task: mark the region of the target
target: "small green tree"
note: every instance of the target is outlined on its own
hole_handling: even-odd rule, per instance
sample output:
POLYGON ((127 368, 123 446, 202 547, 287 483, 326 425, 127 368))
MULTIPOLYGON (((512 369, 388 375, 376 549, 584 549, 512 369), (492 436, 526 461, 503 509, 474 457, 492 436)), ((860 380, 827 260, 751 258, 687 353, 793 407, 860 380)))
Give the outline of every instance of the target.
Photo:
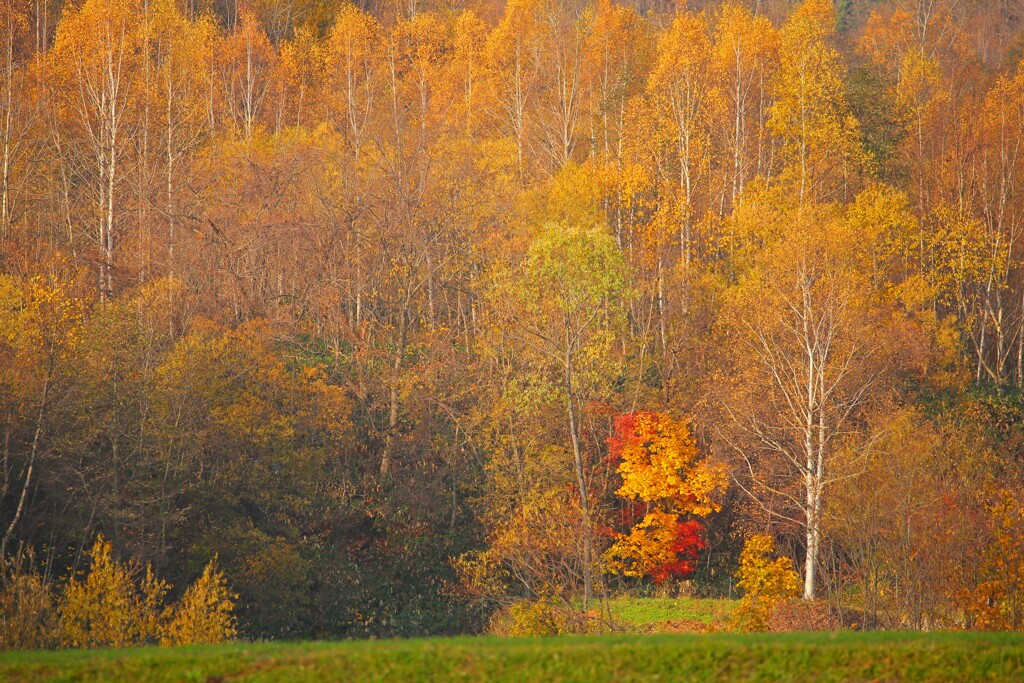
POLYGON ((774 548, 773 538, 766 535, 755 535, 746 539, 740 558, 739 569, 736 576, 739 580, 738 586, 745 592, 733 616, 734 627, 746 631, 765 631, 768 627, 768 622, 778 603, 799 596, 799 579, 791 559, 786 557, 771 559, 774 548))
POLYGON ((522 263, 517 268, 498 271, 490 295, 493 308, 500 321, 502 347, 509 348, 509 341, 521 350, 518 381, 536 397, 546 397, 547 409, 565 415, 571 462, 580 521, 578 574, 582 579, 584 612, 593 598, 594 567, 600 556, 594 550, 591 503, 588 487, 591 470, 585 451, 584 406, 613 384, 617 370, 614 366, 616 333, 626 325, 625 300, 628 293, 627 267, 611 232, 602 224, 581 225, 553 222, 539 226, 522 263))

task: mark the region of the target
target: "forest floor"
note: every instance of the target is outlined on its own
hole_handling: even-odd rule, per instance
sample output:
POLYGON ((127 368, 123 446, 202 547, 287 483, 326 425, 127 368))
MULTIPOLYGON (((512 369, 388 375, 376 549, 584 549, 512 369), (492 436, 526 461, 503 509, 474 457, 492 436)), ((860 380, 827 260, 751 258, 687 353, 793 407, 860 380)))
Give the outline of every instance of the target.
POLYGON ((718 634, 595 636, 509 639, 486 637, 391 641, 231 644, 219 646, 88 651, 9 653, 0 655, 0 681, 91 681, 201 682, 206 683, 290 681, 305 682, 335 681, 360 682, 490 681, 527 682, 737 681, 827 682, 834 681, 1024 681, 1024 634, 940 633, 822 632, 754 635, 718 634))

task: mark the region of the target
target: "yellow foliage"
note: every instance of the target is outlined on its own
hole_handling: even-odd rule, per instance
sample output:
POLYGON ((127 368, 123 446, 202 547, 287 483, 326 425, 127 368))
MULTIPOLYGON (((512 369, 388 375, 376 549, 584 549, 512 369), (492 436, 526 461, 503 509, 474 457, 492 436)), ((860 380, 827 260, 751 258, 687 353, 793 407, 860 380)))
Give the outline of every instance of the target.
POLYGON ((7 276, 0 276, 0 344, 9 345, 15 356, 15 365, 22 370, 37 370, 47 376, 72 357, 80 341, 80 330, 86 304, 72 293, 73 282, 65 279, 36 276, 26 280, 20 280, 7 276))
POLYGON ((71 579, 58 597, 54 595, 47 580, 31 567, 31 556, 21 553, 3 561, 3 573, 0 579, 0 650, 41 648, 53 645, 76 648, 137 646, 159 642, 166 645, 219 643, 236 636, 236 624, 233 614, 235 596, 229 592, 224 574, 218 569, 216 558, 208 564, 200 578, 187 590, 179 603, 166 608, 164 600, 171 586, 157 577, 148 565, 144 568, 136 562, 122 563, 113 558, 113 545, 100 535, 87 554, 91 561, 85 579, 71 579))
POLYGON ((229 592, 224 574, 218 569, 216 556, 206 567, 200 577, 188 589, 175 609, 162 638, 164 644, 178 645, 187 644, 215 644, 232 639, 237 631, 233 613, 235 596, 229 592))
POLYGON ((536 583, 531 589, 540 593, 542 585, 549 586, 559 583, 558 569, 577 552, 579 511, 562 491, 540 491, 524 500, 499 524, 489 539, 489 547, 484 551, 463 556, 457 566, 463 573, 464 586, 484 597, 506 577, 509 569, 529 568, 522 575, 531 575, 536 583))
POLYGON ((601 170, 590 163, 581 164, 567 163, 552 179, 550 185, 544 193, 548 207, 547 211, 554 220, 559 220, 571 224, 600 224, 601 215, 604 179, 601 170))
POLYGON ((4 560, 2 584, 0 588, 0 650, 5 651, 43 648, 50 644, 51 636, 53 600, 49 584, 38 574, 24 565, 31 562, 31 558, 19 552, 14 557, 4 560))
POLYGON ((614 545, 605 552, 606 569, 611 572, 638 578, 647 576, 660 568, 677 561, 677 553, 670 548, 676 537, 676 531, 678 524, 678 515, 662 512, 653 512, 646 515, 640 523, 634 526, 628 535, 620 535, 614 545))
POLYGON ((615 421, 616 437, 609 440, 611 456, 620 460, 618 470, 624 482, 616 494, 627 499, 638 499, 647 504, 647 515, 626 534, 617 534, 615 543, 605 554, 608 571, 638 578, 649 576, 659 583, 671 577, 686 577, 694 571, 696 557, 706 546, 701 536, 702 528, 695 520, 681 521, 681 515, 706 516, 721 509, 715 496, 727 487, 727 472, 723 465, 707 459, 698 459, 699 451, 685 421, 678 421, 660 413, 638 411, 618 416, 615 421))
POLYGON ((781 39, 780 64, 774 80, 774 101, 770 108, 769 128, 783 140, 782 154, 795 187, 799 205, 808 199, 829 196, 847 179, 849 161, 862 161, 863 152, 859 146, 859 122, 849 114, 844 92, 845 68, 840 54, 828 42, 834 30, 835 15, 831 0, 805 0, 790 16, 780 31, 781 39))
POLYGON ((114 560, 112 544, 99 536, 89 553, 91 561, 88 574, 83 581, 73 579, 65 589, 60 610, 60 640, 64 646, 77 648, 96 647, 123 647, 142 644, 153 641, 159 636, 162 620, 161 604, 169 586, 154 576, 150 567, 146 567, 142 581, 137 586, 136 579, 141 567, 133 564, 124 565, 114 560))
POLYGON ((799 591, 799 579, 790 558, 782 557, 772 560, 770 556, 774 550, 774 543, 771 537, 764 535, 755 535, 746 539, 741 555, 737 577, 739 581, 738 586, 744 591, 744 595, 733 616, 735 627, 747 631, 767 631, 768 621, 776 606, 782 601, 796 597, 799 591))
POLYGON ((509 637, 543 636, 558 635, 564 632, 560 626, 558 616, 549 599, 541 598, 536 600, 519 600, 494 615, 489 625, 488 631, 494 635, 509 637))
POLYGON ((720 510, 720 506, 714 499, 715 495, 727 487, 727 474, 723 465, 704 459, 698 461, 699 451, 686 423, 656 413, 639 412, 630 414, 633 421, 632 433, 637 437, 622 440, 621 460, 618 470, 624 481, 616 494, 624 498, 638 498, 646 502, 673 501, 678 513, 687 513, 704 516, 720 510))
MULTIPOLYGON (((217 569, 216 558, 208 564, 200 578, 187 590, 180 603, 166 610, 162 604, 170 586, 155 576, 150 566, 143 569, 135 563, 122 564, 114 559, 112 544, 100 536, 89 553, 91 562, 88 574, 83 581, 73 580, 67 585, 60 603, 59 642, 66 647, 124 647, 160 641, 165 644, 219 643, 234 637, 236 630, 233 614, 234 596, 228 590, 223 573, 217 569)), ((42 606, 44 598, 36 597, 35 602, 42 606)))

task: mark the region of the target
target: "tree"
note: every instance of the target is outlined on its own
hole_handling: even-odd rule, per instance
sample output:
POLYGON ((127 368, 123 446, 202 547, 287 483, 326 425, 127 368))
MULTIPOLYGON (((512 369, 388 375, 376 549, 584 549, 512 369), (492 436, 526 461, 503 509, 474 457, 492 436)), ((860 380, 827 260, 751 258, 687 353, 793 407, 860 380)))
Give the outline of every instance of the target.
POLYGON ((18 177, 20 173, 24 178, 24 165, 33 145, 32 128, 39 113, 34 98, 39 96, 27 63, 28 55, 27 45, 30 35, 28 3, 17 0, 8 0, 0 6, 0 80, 0 173, 0 240, 8 238, 14 220, 19 214, 18 203, 26 181, 18 177))
POLYGON ((507 6, 501 21, 489 35, 486 50, 490 87, 498 104, 496 115, 502 126, 507 128, 515 141, 519 171, 522 176, 525 169, 525 158, 527 139, 527 128, 539 77, 539 72, 542 59, 542 36, 539 16, 540 0, 515 0, 507 6))
POLYGON ((605 379, 602 370, 614 340, 614 330, 621 324, 622 298, 625 293, 625 269, 613 238, 604 227, 549 224, 539 230, 514 278, 498 281, 493 297, 501 317, 511 325, 537 373, 533 379, 555 393, 562 404, 566 421, 581 518, 580 527, 583 555, 584 606, 592 600, 594 561, 589 473, 582 442, 582 408, 588 397, 605 379))
POLYGON ((643 92, 644 82, 653 55, 648 27, 635 8, 612 3, 608 0, 601 0, 597 6, 592 29, 588 35, 584 68, 590 103, 591 126, 596 126, 596 157, 604 163, 618 167, 622 162, 623 137, 629 100, 643 92))
POLYGON ((54 597, 52 587, 49 581, 35 570, 33 553, 22 548, 18 553, 3 558, 3 572, 0 578, 0 614, 5 615, 0 625, 0 645, 5 651, 39 649, 53 645, 54 597))
POLYGON ((80 343, 80 328, 86 303, 72 293, 73 279, 57 271, 49 277, 37 276, 26 282, 0 275, 0 322, 5 333, 0 339, 0 351, 5 359, 5 369, 0 379, 5 389, 4 411, 3 482, 0 500, 13 491, 17 501, 0 543, 0 558, 5 558, 11 541, 26 511, 29 492, 37 482, 36 472, 41 460, 49 451, 49 424, 55 405, 66 395, 77 349, 80 343), (24 459, 18 462, 18 450, 23 450, 24 459), (20 469, 20 486, 14 479, 20 469))
POLYGON ((745 438, 731 441, 747 477, 734 480, 770 514, 800 525, 805 532, 804 599, 815 599, 824 505, 830 484, 836 480, 830 465, 843 448, 856 447, 850 426, 879 382, 879 367, 876 363, 884 328, 874 327, 878 310, 870 307, 869 288, 862 285, 849 257, 854 251, 844 226, 827 208, 806 206, 783 217, 787 229, 773 247, 764 250, 739 290, 731 328, 745 343, 739 363, 748 370, 727 407, 745 438), (767 500, 786 501, 793 511, 788 514, 772 509, 767 500))
POLYGON ((410 110, 414 123, 418 123, 419 145, 429 146, 438 120, 444 118, 448 110, 447 104, 437 97, 437 92, 443 88, 442 81, 448 66, 447 59, 451 50, 448 27, 440 18, 430 13, 420 13, 408 22, 399 25, 401 49, 400 59, 407 83, 411 88, 410 100, 414 103, 410 110))
POLYGON ((96 234, 101 256, 99 270, 99 291, 103 299, 113 296, 115 257, 121 205, 119 191, 127 170, 128 156, 125 152, 138 130, 137 112, 141 97, 138 76, 142 69, 144 43, 140 7, 134 0, 90 0, 63 15, 53 48, 48 55, 58 113, 57 125, 67 129, 61 136, 67 137, 82 160, 89 182, 87 193, 90 209, 84 222, 96 226, 96 234))
POLYGON ((648 88, 661 105, 667 107, 670 114, 675 141, 678 170, 679 251, 683 272, 688 272, 692 257, 693 225, 697 208, 695 202, 698 182, 709 174, 711 134, 711 125, 718 103, 717 75, 713 67, 710 29, 703 14, 681 13, 675 19, 670 29, 660 40, 657 61, 652 71, 648 88))
POLYGON ((162 643, 175 645, 196 644, 217 644, 233 638, 237 632, 233 613, 235 597, 228 590, 224 574, 217 567, 216 557, 207 564, 199 578, 187 589, 173 613, 162 637, 162 643))
POLYGON ((987 630, 1022 630, 1024 626, 1024 537, 1021 533, 1021 525, 1024 520, 1024 508, 1021 504, 1024 495, 1017 489, 1004 488, 995 492, 987 510, 993 535, 982 556, 982 576, 975 592, 979 599, 967 609, 974 608, 975 627, 987 630))
POLYGON ((769 129, 782 140, 782 151, 800 206, 807 201, 836 199, 848 185, 861 160, 856 119, 849 113, 843 86, 844 69, 839 53, 827 43, 833 31, 835 19, 832 0, 806 0, 794 10, 780 31, 780 63, 773 87, 774 102, 770 110, 769 129))
POLYGON ((202 145, 214 131, 208 98, 213 88, 212 78, 213 58, 212 47, 217 36, 214 25, 205 18, 188 21, 172 2, 160 2, 154 7, 153 28, 150 37, 150 53, 155 73, 155 106, 159 108, 161 133, 158 138, 163 158, 163 203, 163 212, 166 223, 166 275, 177 275, 175 246, 180 237, 183 215, 188 212, 182 205, 183 190, 189 185, 193 175, 190 162, 202 145))
POLYGON ((831 502, 824 525, 832 539, 850 557, 851 573, 838 579, 833 594, 858 593, 853 605, 862 610, 864 625, 874 628, 920 628, 938 618, 944 606, 944 593, 952 584, 948 559, 957 556, 957 539, 950 536, 956 516, 971 514, 959 506, 962 499, 958 477, 943 471, 941 452, 954 447, 944 443, 938 430, 915 411, 899 411, 889 407, 871 420, 876 443, 866 458, 853 453, 839 455, 832 470, 840 475, 831 494, 831 502), (855 584, 845 589, 844 578, 855 584))
POLYGON ((770 536, 758 534, 748 537, 744 543, 737 574, 739 588, 745 592, 734 614, 734 621, 744 631, 760 631, 767 630, 768 620, 778 604, 782 601, 796 596, 798 592, 798 577, 789 558, 781 557, 772 560, 770 556, 774 550, 774 541, 770 536))
POLYGON ((959 154, 942 160, 943 150, 956 136, 962 114, 974 118, 975 96, 964 96, 970 89, 969 83, 979 75, 968 65, 972 60, 963 28, 954 18, 953 9, 946 0, 937 0, 926 7, 901 1, 894 10, 885 14, 873 12, 866 23, 858 48, 882 77, 896 110, 893 114, 904 132, 900 159, 911 176, 906 189, 914 201, 921 223, 920 267, 924 268, 924 224, 935 200, 943 191, 941 177, 953 163, 970 163, 959 154))
POLYGON ((645 504, 646 514, 627 534, 617 534, 615 543, 606 553, 609 569, 634 577, 651 576, 659 583, 671 577, 684 578, 693 573, 699 553, 707 547, 700 535, 704 528, 695 520, 679 519, 686 516, 704 517, 721 509, 716 500, 727 484, 725 469, 721 465, 699 457, 695 442, 685 422, 674 420, 662 414, 641 411, 618 416, 614 421, 616 436, 609 439, 610 459, 615 462, 623 483, 615 494, 629 501, 635 499, 645 504))
POLYGON ((487 26, 473 11, 465 11, 458 16, 453 27, 452 46, 453 52, 447 82, 451 94, 446 96, 452 103, 450 120, 453 124, 458 121, 463 123, 462 133, 471 138, 476 134, 481 122, 485 108, 481 102, 485 93, 484 66, 487 35, 487 26))
POLYGON ((538 92, 540 145, 549 160, 548 167, 556 171, 562 168, 573 158, 584 114, 586 48, 593 26, 593 15, 589 11, 577 16, 556 3, 546 5, 543 18, 543 53, 549 57, 541 63, 551 68, 542 70, 541 86, 538 92))
POLYGON ((295 38, 281 45, 279 66, 282 72, 283 87, 289 89, 291 114, 288 118, 288 123, 299 127, 318 120, 322 114, 323 96, 320 86, 326 75, 326 47, 309 27, 298 29, 295 38))
POLYGON ((61 642, 66 647, 84 648, 91 647, 125 647, 149 643, 160 636, 162 614, 162 601, 170 586, 156 577, 147 565, 144 574, 138 564, 123 564, 114 559, 112 544, 98 535, 96 541, 89 552, 90 562, 89 572, 83 580, 73 579, 65 590, 59 607, 61 642))
POLYGON ((384 79, 381 49, 381 28, 373 17, 352 5, 345 5, 339 13, 327 42, 326 69, 328 81, 331 85, 326 94, 328 98, 328 116, 336 130, 340 131, 349 142, 349 148, 358 156, 366 138, 366 129, 375 114, 375 101, 380 84, 384 79))
POLYGON ((715 20, 713 54, 716 70, 721 74, 723 94, 726 98, 731 126, 727 147, 731 152, 732 161, 729 175, 732 206, 736 205, 749 177, 771 174, 771 147, 764 130, 766 98, 771 79, 778 68, 778 32, 766 17, 755 15, 738 3, 728 2, 723 4, 715 20))
POLYGON ((255 17, 249 11, 243 11, 238 24, 232 32, 222 38, 216 51, 217 61, 217 72, 221 85, 226 117, 245 140, 251 139, 258 129, 265 101, 272 88, 279 56, 265 33, 261 30, 255 17))
POLYGON ((935 272, 948 275, 941 282, 940 296, 957 309, 975 352, 975 381, 988 380, 1001 390, 1014 381, 1019 387, 1024 381, 1024 336, 1020 335, 1021 313, 1024 301, 1015 290, 1020 288, 1020 244, 1024 226, 1016 188, 1022 172, 1021 146, 1024 141, 1024 75, 1019 71, 1012 77, 1002 76, 992 86, 981 105, 976 133, 980 150, 981 176, 978 180, 978 213, 950 210, 933 213, 942 220, 931 245, 935 272))

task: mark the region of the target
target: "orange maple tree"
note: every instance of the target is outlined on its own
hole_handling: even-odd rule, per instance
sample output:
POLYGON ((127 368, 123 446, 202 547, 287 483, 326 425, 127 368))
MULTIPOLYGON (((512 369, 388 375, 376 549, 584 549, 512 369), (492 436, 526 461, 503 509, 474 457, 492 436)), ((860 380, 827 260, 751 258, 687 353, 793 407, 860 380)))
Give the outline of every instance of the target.
POLYGON ((702 535, 704 528, 693 516, 704 517, 721 509, 715 498, 726 486, 726 472, 721 464, 702 458, 686 422, 660 413, 637 411, 618 416, 614 421, 615 436, 609 439, 610 456, 624 482, 616 492, 618 496, 642 505, 645 516, 626 533, 615 533, 615 542, 605 555, 610 571, 633 577, 652 577, 657 584, 672 578, 686 578, 695 571, 697 557, 708 546, 702 535))

